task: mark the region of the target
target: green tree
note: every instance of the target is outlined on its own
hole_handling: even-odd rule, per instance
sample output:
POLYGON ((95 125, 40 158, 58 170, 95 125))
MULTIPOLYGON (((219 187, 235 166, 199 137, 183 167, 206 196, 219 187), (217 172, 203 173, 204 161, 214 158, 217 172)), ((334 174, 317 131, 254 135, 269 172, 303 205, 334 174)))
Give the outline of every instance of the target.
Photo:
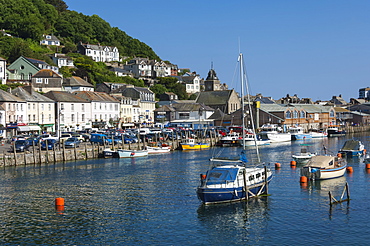
POLYGON ((159 95, 163 94, 163 93, 167 92, 167 88, 161 84, 156 84, 152 86, 151 85, 150 90, 155 93, 156 98, 159 99, 159 95))

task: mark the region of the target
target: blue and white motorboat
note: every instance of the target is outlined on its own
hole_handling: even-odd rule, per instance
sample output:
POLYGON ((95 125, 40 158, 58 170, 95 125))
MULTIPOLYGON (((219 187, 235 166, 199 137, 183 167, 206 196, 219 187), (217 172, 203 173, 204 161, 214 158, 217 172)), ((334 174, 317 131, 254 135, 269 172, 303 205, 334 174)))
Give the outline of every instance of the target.
POLYGON ((305 133, 303 128, 298 126, 294 126, 289 128, 289 132, 291 135, 291 140, 300 140, 311 139, 312 137, 311 133, 305 133))
POLYGON ((357 140, 347 140, 342 147, 339 152, 340 153, 344 156, 349 157, 362 156, 364 153, 365 149, 364 145, 361 141, 357 140))
MULTIPOLYGON (((211 168, 207 171, 205 175, 201 174, 200 184, 197 188, 197 197, 205 204, 223 203, 243 200, 247 200, 251 197, 257 196, 268 193, 268 185, 272 178, 272 171, 264 165, 247 165, 248 160, 245 155, 245 144, 243 144, 243 150, 241 154, 237 159, 215 158, 211 158, 211 168)), ((243 84, 244 84, 243 61, 242 54, 239 55, 240 70, 242 89, 241 88, 242 94, 244 93, 243 84)), ((243 126, 242 134, 245 135, 245 120, 242 116, 243 126)), ((260 162, 257 144, 255 148, 259 163, 260 162)), ((242 109, 245 110, 244 104, 244 100, 242 100, 242 109)), ((251 103, 249 103, 249 112, 251 112, 251 103)), ((248 102, 250 102, 249 94, 247 91, 248 102)), ((242 115, 246 115, 244 111, 242 115)), ((255 132, 253 124, 253 132, 255 132)), ((251 122, 254 122, 252 117, 251 122)))

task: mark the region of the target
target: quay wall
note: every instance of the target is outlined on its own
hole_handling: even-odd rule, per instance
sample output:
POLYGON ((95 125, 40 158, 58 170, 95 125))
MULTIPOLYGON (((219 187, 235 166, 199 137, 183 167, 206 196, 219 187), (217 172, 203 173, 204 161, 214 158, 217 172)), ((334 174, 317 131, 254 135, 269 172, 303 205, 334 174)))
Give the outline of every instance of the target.
MULTIPOLYGON (((3 153, 0 153, 0 166, 6 167, 9 166, 43 164, 49 164, 68 161, 82 160, 99 158, 103 157, 103 149, 109 148, 113 150, 122 149, 136 150, 145 148, 145 146, 150 145, 154 146, 160 142, 168 144, 171 146, 171 150, 176 150, 181 149, 180 140, 174 140, 163 142, 161 141, 148 143, 144 142, 131 144, 114 145, 106 146, 102 146, 95 144, 84 143, 80 148, 64 149, 66 148, 58 148, 51 150, 39 150, 42 148, 36 148, 36 146, 31 146, 29 150, 21 153, 17 152, 11 152, 4 150, 3 153)), ((207 142, 211 144, 211 146, 215 146, 219 138, 205 138, 198 141, 207 142)))

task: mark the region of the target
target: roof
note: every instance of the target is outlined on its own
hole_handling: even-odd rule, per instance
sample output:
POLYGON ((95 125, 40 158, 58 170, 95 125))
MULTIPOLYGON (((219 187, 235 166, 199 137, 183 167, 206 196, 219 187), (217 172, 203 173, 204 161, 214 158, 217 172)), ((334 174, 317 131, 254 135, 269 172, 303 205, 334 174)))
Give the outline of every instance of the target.
POLYGON ((54 70, 48 69, 42 69, 32 76, 32 77, 37 78, 62 78, 62 77, 53 71, 54 70))
POLYGON ((332 108, 332 106, 327 106, 316 104, 289 104, 289 106, 292 106, 298 109, 299 110, 303 109, 304 110, 308 113, 329 113, 332 108))
POLYGON ((38 93, 31 88, 32 89, 28 91, 24 89, 24 88, 20 86, 12 90, 11 93, 16 96, 28 102, 54 102, 53 100, 39 93, 38 93))
POLYGON ((24 57, 24 58, 33 64, 40 64, 49 65, 44 61, 32 58, 24 57))
POLYGON ((352 112, 350 110, 340 107, 334 107, 335 111, 338 112, 352 112))
MULTIPOLYGON (((310 161, 308 162, 306 166, 321 168, 328 168, 331 161, 333 161, 333 164, 334 164, 334 156, 323 156, 317 155, 319 156, 312 156, 310 161)), ((334 167, 334 165, 333 165, 330 166, 334 167)))
POLYGON ((77 102, 84 103, 88 102, 87 100, 80 97, 71 93, 64 91, 50 91, 46 93, 43 95, 57 102, 77 102))
POLYGON ((196 102, 201 103, 203 103, 207 105, 225 105, 228 101, 230 97, 233 90, 224 90, 222 91, 206 91, 199 93, 198 97, 196 100, 196 102))
POLYGON ((63 80, 63 86, 70 86, 77 87, 75 86, 84 87, 94 87, 93 85, 81 78, 76 76, 71 76, 73 77, 65 78, 63 80))
POLYGON ((173 104, 172 107, 177 111, 187 111, 185 112, 198 111, 200 110, 205 111, 214 111, 214 109, 205 105, 197 103, 176 103, 178 104, 173 104))
POLYGON ((111 96, 106 93, 102 92, 83 91, 77 91, 79 92, 74 92, 73 94, 86 100, 91 102, 95 101, 102 102, 119 102, 119 100, 111 96))
POLYGON ((20 98, 15 96, 8 92, 1 90, 0 91, 0 102, 26 102, 26 101, 20 98))

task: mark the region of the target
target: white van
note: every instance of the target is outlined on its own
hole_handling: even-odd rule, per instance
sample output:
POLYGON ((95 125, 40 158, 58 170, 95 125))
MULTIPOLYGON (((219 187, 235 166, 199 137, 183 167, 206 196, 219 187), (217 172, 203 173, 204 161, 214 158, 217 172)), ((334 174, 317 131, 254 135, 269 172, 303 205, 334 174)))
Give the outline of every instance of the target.
POLYGON ((150 129, 148 128, 140 128, 139 131, 140 136, 141 135, 145 135, 151 133, 150 129))

